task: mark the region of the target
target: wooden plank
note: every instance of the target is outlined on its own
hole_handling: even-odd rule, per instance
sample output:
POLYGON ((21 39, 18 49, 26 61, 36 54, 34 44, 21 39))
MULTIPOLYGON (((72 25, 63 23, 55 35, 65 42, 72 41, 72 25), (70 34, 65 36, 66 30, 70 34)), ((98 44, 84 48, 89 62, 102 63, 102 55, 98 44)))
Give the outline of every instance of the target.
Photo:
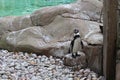
POLYGON ((116 60, 116 47, 117 31, 117 0, 104 0, 104 44, 103 49, 104 61, 103 59, 104 67, 103 65, 104 72, 105 80, 115 80, 115 76, 116 60))

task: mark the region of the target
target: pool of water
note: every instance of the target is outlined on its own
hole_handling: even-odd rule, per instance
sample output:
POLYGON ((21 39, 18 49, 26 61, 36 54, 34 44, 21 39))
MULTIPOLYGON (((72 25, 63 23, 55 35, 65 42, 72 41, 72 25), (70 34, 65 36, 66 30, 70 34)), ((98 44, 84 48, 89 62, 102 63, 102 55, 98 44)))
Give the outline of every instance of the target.
POLYGON ((62 4, 66 4, 71 3, 77 1, 75 0, 0 0, 0 16, 5 16, 16 15, 20 15, 29 14, 35 10, 42 7, 49 6, 57 5, 62 4))

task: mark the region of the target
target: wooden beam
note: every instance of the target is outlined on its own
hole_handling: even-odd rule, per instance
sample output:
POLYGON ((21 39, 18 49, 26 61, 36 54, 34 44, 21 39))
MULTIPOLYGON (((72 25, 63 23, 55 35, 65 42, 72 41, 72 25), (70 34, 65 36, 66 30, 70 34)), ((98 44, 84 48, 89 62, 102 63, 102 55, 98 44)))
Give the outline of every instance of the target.
POLYGON ((104 72, 105 80, 115 80, 115 76, 116 62, 116 47, 117 31, 117 0, 104 0, 104 39, 103 54, 104 57, 103 61, 104 65, 103 66, 104 71, 102 72, 104 72))

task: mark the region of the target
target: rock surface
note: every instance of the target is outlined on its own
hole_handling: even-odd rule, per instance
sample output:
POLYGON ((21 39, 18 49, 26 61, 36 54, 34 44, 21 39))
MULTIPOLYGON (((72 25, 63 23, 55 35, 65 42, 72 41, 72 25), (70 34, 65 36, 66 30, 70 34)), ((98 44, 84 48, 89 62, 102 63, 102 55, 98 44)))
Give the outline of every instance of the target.
POLYGON ((75 28, 79 29, 82 39, 88 43, 89 44, 102 44, 103 42, 103 36, 99 27, 99 26, 101 23, 96 22, 100 19, 98 17, 100 17, 100 12, 102 8, 102 5, 100 1, 97 1, 97 2, 94 0, 94 3, 90 1, 79 1, 75 3, 71 4, 54 6, 50 7, 46 7, 38 10, 34 12, 30 15, 22 16, 16 16, 6 17, 0 18, 0 48, 8 49, 9 50, 14 51, 12 50, 20 51, 37 52, 35 53, 50 55, 58 56, 60 57, 65 55, 65 53, 67 53, 72 35, 73 31, 75 28), (96 16, 94 15, 97 15, 97 18, 96 16), (93 21, 88 21, 91 20, 93 21))
POLYGON ((79 56, 78 56, 75 58, 72 57, 72 54, 69 54, 65 55, 64 60, 64 65, 69 66, 73 66, 86 67, 87 65, 85 53, 81 52, 79 52, 79 56))
POLYGON ((74 11, 69 9, 69 7, 72 7, 69 5, 67 6, 58 6, 46 7, 36 11, 32 14, 31 15, 31 19, 34 25, 38 26, 42 26, 50 24, 55 18, 57 15, 60 15, 64 13, 73 13, 74 11))
POLYGON ((63 15, 65 18, 66 16, 69 17, 75 18, 74 15, 78 14, 80 15, 76 16, 77 18, 82 19, 86 19, 86 17, 89 17, 88 21, 89 20, 99 20, 100 18, 101 11, 102 7, 102 2, 101 2, 97 0, 93 0, 91 1, 87 0, 85 1, 79 1, 76 3, 72 4, 62 5, 51 7, 46 7, 36 11, 32 14, 31 15, 31 19, 34 25, 37 26, 35 25, 40 26, 42 26, 50 24, 55 18, 57 15, 63 15), (64 12, 65 14, 67 13, 70 15, 64 15, 64 12), (84 15, 81 15, 82 14, 84 15))
POLYGON ((24 16, 17 16, 19 17, 15 16, 1 17, 0 20, 0 35, 5 34, 3 33, 10 32, 20 30, 28 27, 33 26, 30 18, 30 15, 26 15, 24 16))
POLYGON ((62 42, 60 42, 54 41, 54 37, 50 36, 52 35, 47 34, 47 31, 45 29, 38 27, 31 27, 27 28, 17 31, 10 32, 6 34, 3 35, 1 39, 1 44, 0 46, 3 47, 7 47, 8 50, 12 50, 14 49, 20 51, 18 50, 23 51, 33 52, 33 51, 37 53, 42 53, 40 54, 44 53, 49 56, 49 55, 58 56, 56 55, 61 56, 63 56, 63 53, 67 53, 67 49, 68 51, 70 41, 62 42), (9 47, 10 46, 12 47, 9 47))
POLYGON ((93 45, 95 46, 87 45, 89 46, 84 46, 83 50, 86 56, 87 60, 87 64, 90 69, 100 74, 102 74, 103 58, 102 50, 102 46, 100 45, 93 45))

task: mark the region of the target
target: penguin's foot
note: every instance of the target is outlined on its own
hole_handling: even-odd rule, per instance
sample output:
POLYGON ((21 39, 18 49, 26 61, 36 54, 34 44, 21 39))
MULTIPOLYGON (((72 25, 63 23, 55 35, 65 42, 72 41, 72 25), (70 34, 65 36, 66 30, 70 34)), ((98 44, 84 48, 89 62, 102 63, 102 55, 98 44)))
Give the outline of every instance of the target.
POLYGON ((72 57, 75 58, 79 56, 80 56, 82 55, 78 52, 76 53, 72 53, 72 57))
POLYGON ((76 55, 76 53, 72 53, 72 57, 74 58, 78 57, 76 55))
POLYGON ((74 55, 71 56, 74 58, 76 58, 76 56, 74 55))
POLYGON ((77 51, 76 56, 81 56, 81 53, 80 55, 77 51))

